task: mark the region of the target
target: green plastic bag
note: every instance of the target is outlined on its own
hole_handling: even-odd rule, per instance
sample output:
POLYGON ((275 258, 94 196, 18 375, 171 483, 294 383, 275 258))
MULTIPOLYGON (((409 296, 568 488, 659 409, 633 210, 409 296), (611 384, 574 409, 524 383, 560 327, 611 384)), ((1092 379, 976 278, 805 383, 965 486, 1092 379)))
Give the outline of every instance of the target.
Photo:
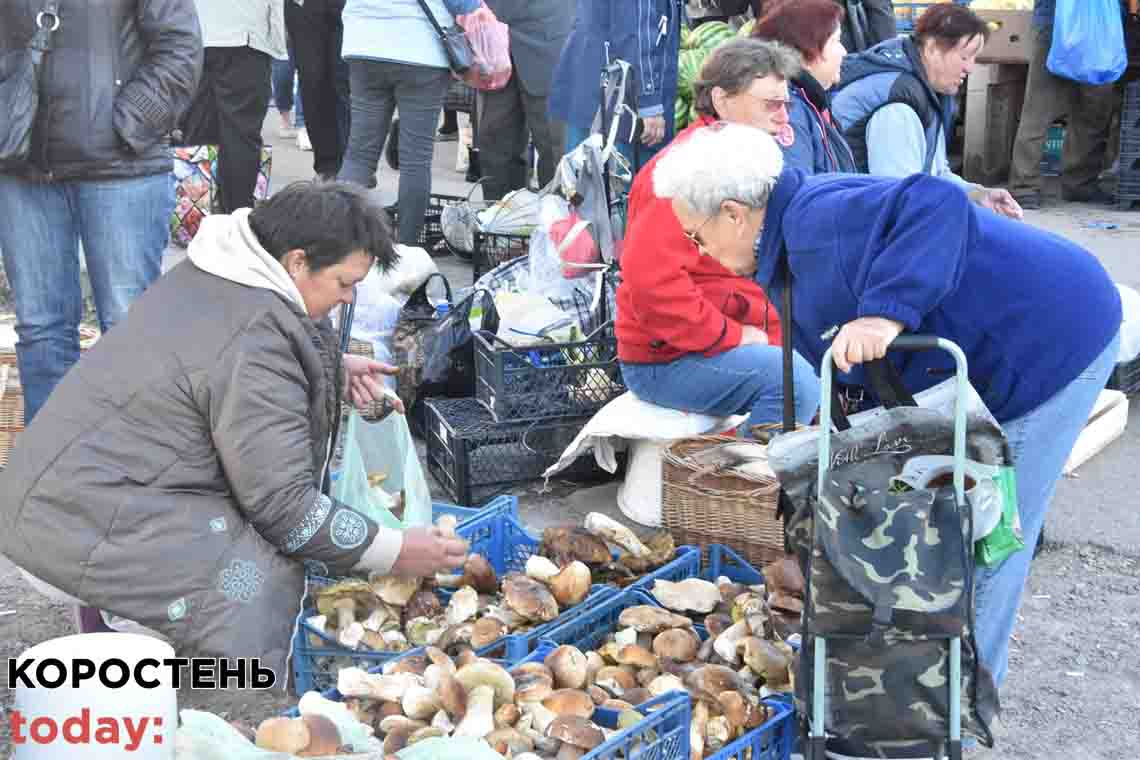
POLYGON ((354 409, 350 414, 346 428, 341 471, 332 488, 332 496, 385 526, 397 529, 431 524, 432 504, 430 492, 405 417, 393 411, 377 423, 366 423, 354 409), (402 491, 404 503, 402 520, 392 512, 402 491), (369 483, 369 475, 385 477, 377 486, 369 483))
POLYGON ((999 523, 988 535, 975 543, 975 560, 978 565, 989 567, 996 566, 1013 554, 1025 548, 1019 517, 1017 503, 1017 490, 1015 468, 1006 466, 1001 468, 994 480, 1000 490, 1002 503, 1002 515, 999 523))

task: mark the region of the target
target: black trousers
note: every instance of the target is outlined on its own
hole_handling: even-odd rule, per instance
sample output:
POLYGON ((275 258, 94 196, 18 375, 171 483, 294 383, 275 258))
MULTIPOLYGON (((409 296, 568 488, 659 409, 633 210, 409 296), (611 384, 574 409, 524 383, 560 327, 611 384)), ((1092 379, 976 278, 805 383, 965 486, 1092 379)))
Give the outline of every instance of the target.
POLYGON ((285 23, 292 42, 296 66, 299 74, 301 95, 305 110, 305 124, 313 150, 314 172, 320 176, 334 176, 339 172, 347 146, 350 129, 351 112, 348 64, 341 57, 343 31, 342 12, 346 0, 305 0, 302 6, 294 0, 285 0, 285 23))
POLYGON ((259 167, 262 144, 261 131, 271 95, 271 56, 248 47, 206 47, 203 73, 198 93, 183 121, 181 145, 218 145, 218 163, 217 176, 220 212, 227 214, 244 207, 252 208, 259 167))

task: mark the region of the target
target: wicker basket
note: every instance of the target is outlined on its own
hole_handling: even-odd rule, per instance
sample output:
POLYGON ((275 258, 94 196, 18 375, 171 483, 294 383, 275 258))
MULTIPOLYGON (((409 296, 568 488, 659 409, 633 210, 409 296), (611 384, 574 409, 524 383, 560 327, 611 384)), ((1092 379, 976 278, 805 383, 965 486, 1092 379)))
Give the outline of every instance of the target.
POLYGON ((777 515, 779 484, 773 477, 751 477, 714 471, 698 467, 688 459, 689 455, 709 447, 739 440, 730 436, 703 436, 678 440, 666 449, 662 457, 663 493, 662 516, 664 527, 671 532, 677 544, 704 545, 718 543, 727 545, 756 567, 760 568, 785 556, 783 526, 777 515))
POLYGON ((24 429, 24 409, 23 396, 15 363, 6 361, 7 355, 0 355, 0 469, 6 467, 18 433, 24 429))

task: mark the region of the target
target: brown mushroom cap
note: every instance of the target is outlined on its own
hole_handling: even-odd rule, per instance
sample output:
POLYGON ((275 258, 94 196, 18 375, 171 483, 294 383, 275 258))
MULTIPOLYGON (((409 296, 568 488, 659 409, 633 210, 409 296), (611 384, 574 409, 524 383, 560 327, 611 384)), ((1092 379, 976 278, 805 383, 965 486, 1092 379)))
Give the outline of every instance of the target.
POLYGON ((302 720, 282 717, 275 717, 264 720, 259 725, 255 734, 255 745, 259 748, 295 754, 308 746, 311 739, 307 723, 302 720))
POLYGON ((385 675, 403 673, 413 673, 419 675, 423 675, 429 664, 428 657, 421 655, 409 655, 394 661, 391 668, 385 671, 385 675))
POLYGON ((584 718, 588 718, 592 716, 595 709, 595 704, 592 698, 586 692, 573 689, 560 689, 555 691, 543 700, 543 706, 556 715, 578 715, 584 718))
POLYGON ((709 634, 709 638, 714 638, 722 633, 734 623, 731 616, 727 614, 714 612, 706 616, 704 620, 704 624, 709 634))
POLYGON ((546 737, 560 740, 579 748, 588 750, 593 749, 605 740, 602 731, 591 723, 585 718, 574 715, 560 715, 555 718, 546 729, 546 737))
POLYGON ((682 662, 689 662, 696 658, 701 643, 698 636, 690 629, 677 628, 664 631, 656 636, 653 643, 653 652, 660 657, 667 657, 682 662))
POLYGON ((530 702, 543 700, 553 692, 553 680, 549 675, 542 673, 528 673, 517 677, 515 681, 516 689, 515 695, 516 702, 530 702))
POLYGON ((563 608, 579 604, 588 596, 591 585, 591 574, 589 569, 583 562, 575 561, 565 567, 550 581, 550 589, 557 603, 563 608))
POLYGON ((473 647, 480 649, 493 643, 508 633, 507 625, 502 621, 492 617, 483 617, 476 621, 473 628, 470 642, 473 647))
POLYGON ((574 561, 580 561, 588 565, 599 565, 612 561, 612 555, 604 541, 578 526, 572 527, 551 527, 544 530, 542 543, 539 553, 552 559, 561 566, 574 561))
POLYGON ((511 675, 516 678, 526 675, 536 674, 545 676, 553 681, 554 675, 550 668, 543 663, 536 662, 532 661, 519 664, 510 670, 511 675))
POLYGON ((470 554, 463 567, 464 584, 473 586, 477 592, 484 594, 495 594, 498 590, 498 580, 494 569, 486 558, 478 554, 470 554))
POLYGON ((621 612, 619 618, 619 624, 623 627, 631 627, 640 632, 658 633, 667 629, 683 627, 692 623, 686 616, 676 614, 657 606, 649 605, 637 605, 626 609, 621 612))
POLYGON ((558 647, 545 658, 544 665, 549 668, 554 677, 554 685, 561 689, 580 689, 586 684, 587 668, 587 661, 585 655, 576 647, 568 645, 563 645, 558 647))
POLYGON ((434 618, 442 614, 444 608, 438 597, 433 591, 422 589, 414 594, 404 609, 404 615, 405 621, 419 617, 434 618))
POLYGON ((802 596, 805 588, 805 580, 798 563, 794 557, 787 556, 764 567, 762 573, 769 590, 783 592, 792 596, 802 596))
POLYGON ((541 583, 524 575, 510 575, 503 581, 502 588, 505 603, 508 607, 529 620, 548 622, 554 620, 559 614, 558 604, 551 592, 541 583))
POLYGON ((517 723, 520 717, 520 711, 516 705, 508 703, 500 706, 494 713, 494 722, 497 727, 513 726, 517 723))
POLYGON ((623 700, 635 706, 650 700, 652 695, 647 688, 635 688, 627 690, 623 693, 623 700))
POLYGON ((710 664, 697 669, 684 679, 686 685, 694 697, 701 697, 712 700, 716 700, 719 694, 725 691, 740 691, 741 684, 737 673, 729 667, 710 664))
POLYGON ((296 754, 301 757, 318 757, 337 753, 341 746, 341 739, 339 731, 335 723, 324 715, 314 714, 306 714, 301 717, 309 731, 310 738, 309 743, 305 749, 296 754))
POLYGON ((466 712, 467 692, 463 685, 452 675, 444 674, 440 679, 437 690, 440 706, 455 720, 462 719, 466 712))
POLYGON ((623 646, 618 652, 616 656, 616 661, 622 665, 626 665, 637 668, 650 669, 655 669, 659 666, 658 661, 658 657, 653 653, 636 644, 623 646))
POLYGON ((615 681, 622 690, 636 688, 638 685, 634 672, 626 666, 608 666, 600 669, 596 675, 595 683, 601 684, 606 681, 615 681))

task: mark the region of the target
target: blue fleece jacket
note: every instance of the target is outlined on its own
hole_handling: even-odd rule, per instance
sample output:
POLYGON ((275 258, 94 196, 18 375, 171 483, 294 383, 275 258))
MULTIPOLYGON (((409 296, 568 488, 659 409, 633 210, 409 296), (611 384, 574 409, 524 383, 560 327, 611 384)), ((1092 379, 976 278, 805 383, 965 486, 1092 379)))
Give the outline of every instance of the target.
MULTIPOLYGON (((796 349, 817 368, 837 328, 861 316, 882 316, 902 322, 907 332, 938 335, 958 343, 968 357, 970 380, 999 422, 1013 420, 1042 404, 1086 369, 1119 331, 1122 315, 1118 290, 1097 259, 1078 245, 1025 223, 1008 220, 970 202, 965 193, 951 182, 920 174, 902 180, 854 175, 820 175, 812 178, 795 169, 783 171, 768 205, 763 235, 757 242, 758 282, 777 304, 785 284, 777 261, 785 244, 793 281, 793 338, 796 349)), ((916 393, 943 380, 952 373, 953 360, 942 351, 892 356, 908 388, 916 393)), ((858 366, 849 376, 838 374, 839 382, 868 386, 858 366)))

